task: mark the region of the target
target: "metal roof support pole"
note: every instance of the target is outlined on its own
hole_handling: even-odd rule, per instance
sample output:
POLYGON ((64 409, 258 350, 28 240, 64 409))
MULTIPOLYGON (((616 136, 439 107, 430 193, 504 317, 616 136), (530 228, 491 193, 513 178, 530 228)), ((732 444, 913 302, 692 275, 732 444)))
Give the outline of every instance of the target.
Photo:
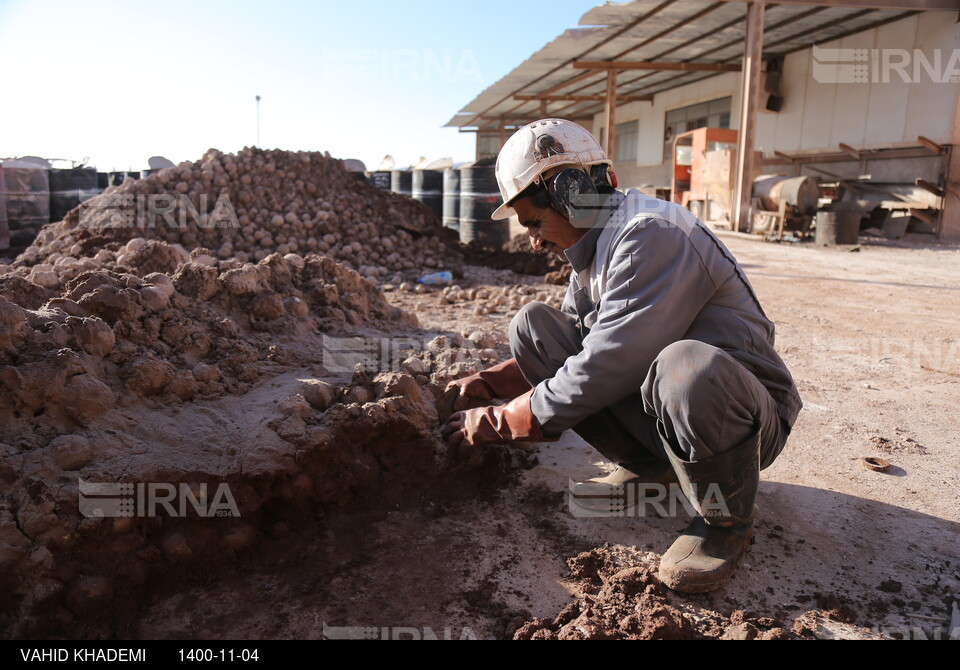
POLYGON ((547 112, 548 100, 540 100, 540 114, 541 118, 548 118, 548 110, 547 112))
POLYGON ((951 146, 947 148, 947 154, 945 159, 946 167, 944 178, 944 185, 945 195, 942 201, 942 209, 939 220, 938 238, 947 241, 960 241, 960 148, 960 91, 960 87, 957 87, 957 98, 955 103, 953 121, 950 139, 951 146))
POLYGON ((612 68, 607 71, 607 86, 605 108, 606 138, 606 152, 607 156, 611 161, 615 161, 615 119, 617 70, 612 68))
POLYGON ((749 2, 747 6, 746 33, 741 82, 741 97, 737 157, 736 203, 733 213, 733 231, 745 230, 748 226, 751 204, 757 105, 761 93, 760 80, 760 66, 763 46, 764 2, 749 2))
POLYGON ((502 149, 506 142, 506 124, 502 115, 499 120, 498 126, 499 140, 499 148, 502 149))

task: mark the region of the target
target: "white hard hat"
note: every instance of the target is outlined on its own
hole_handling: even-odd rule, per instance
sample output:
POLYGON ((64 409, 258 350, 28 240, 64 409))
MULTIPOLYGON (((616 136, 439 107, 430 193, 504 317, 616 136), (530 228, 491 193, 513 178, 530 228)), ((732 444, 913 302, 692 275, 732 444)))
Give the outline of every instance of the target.
POLYGON ((495 171, 502 198, 504 202, 492 215, 492 219, 499 220, 508 218, 515 213, 510 202, 532 184, 539 181, 541 175, 552 167, 566 165, 579 165, 585 169, 592 165, 603 164, 612 165, 599 143, 586 129, 570 121, 562 119, 543 119, 523 127, 508 139, 498 155, 495 171))

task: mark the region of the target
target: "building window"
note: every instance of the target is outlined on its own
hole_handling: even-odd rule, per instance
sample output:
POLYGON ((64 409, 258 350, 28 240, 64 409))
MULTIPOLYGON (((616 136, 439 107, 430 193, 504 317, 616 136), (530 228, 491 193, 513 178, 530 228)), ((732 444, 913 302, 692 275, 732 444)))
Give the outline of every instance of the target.
POLYGON ((636 161, 638 156, 639 121, 635 120, 616 125, 615 140, 616 144, 615 151, 616 160, 621 161, 636 161))
POLYGON ((679 134, 704 127, 719 128, 730 128, 732 96, 711 101, 668 111, 666 114, 664 140, 665 156, 671 156, 673 139, 679 134))

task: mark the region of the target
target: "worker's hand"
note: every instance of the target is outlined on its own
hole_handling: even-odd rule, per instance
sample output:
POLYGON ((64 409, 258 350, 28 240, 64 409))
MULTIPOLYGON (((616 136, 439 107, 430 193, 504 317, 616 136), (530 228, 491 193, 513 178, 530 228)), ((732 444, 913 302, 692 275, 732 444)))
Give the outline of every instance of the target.
POLYGON ((515 359, 512 358, 488 369, 463 378, 451 381, 447 386, 443 395, 437 402, 438 415, 442 423, 453 413, 489 404, 492 399, 497 398, 511 399, 529 390, 531 386, 524 378, 515 359))
POLYGON ((489 384, 478 373, 461 379, 451 381, 447 386, 443 395, 437 403, 438 414, 442 423, 455 412, 459 412, 480 405, 488 404, 494 397, 493 391, 489 384))
POLYGON ((530 400, 534 389, 530 390, 505 405, 481 407, 455 413, 441 429, 442 434, 447 443, 457 456, 463 456, 466 449, 478 447, 489 444, 509 442, 519 440, 544 441, 544 437, 540 427, 530 408, 530 400))
POLYGON ((441 430, 442 434, 448 445, 455 453, 462 454, 468 447, 478 447, 486 444, 499 443, 504 441, 494 428, 492 423, 502 407, 490 406, 455 412, 441 430))

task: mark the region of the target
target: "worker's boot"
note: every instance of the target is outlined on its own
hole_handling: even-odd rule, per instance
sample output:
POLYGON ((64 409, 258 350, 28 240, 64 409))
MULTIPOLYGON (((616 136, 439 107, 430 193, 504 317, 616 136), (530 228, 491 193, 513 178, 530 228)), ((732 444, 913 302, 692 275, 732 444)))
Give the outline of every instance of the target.
POLYGON ((574 427, 574 431, 606 458, 618 465, 610 474, 570 483, 570 507, 574 514, 584 516, 622 515, 629 512, 649 496, 660 499, 665 485, 677 482, 677 476, 670 462, 658 459, 626 431, 609 410, 605 409, 589 417, 574 427))
POLYGON ((755 503, 759 482, 759 432, 744 443, 710 458, 694 462, 683 461, 668 445, 667 453, 678 475, 683 492, 698 513, 684 532, 662 557, 658 577, 667 587, 680 592, 697 593, 715 590, 731 579, 737 562, 749 547, 754 525, 755 503))

